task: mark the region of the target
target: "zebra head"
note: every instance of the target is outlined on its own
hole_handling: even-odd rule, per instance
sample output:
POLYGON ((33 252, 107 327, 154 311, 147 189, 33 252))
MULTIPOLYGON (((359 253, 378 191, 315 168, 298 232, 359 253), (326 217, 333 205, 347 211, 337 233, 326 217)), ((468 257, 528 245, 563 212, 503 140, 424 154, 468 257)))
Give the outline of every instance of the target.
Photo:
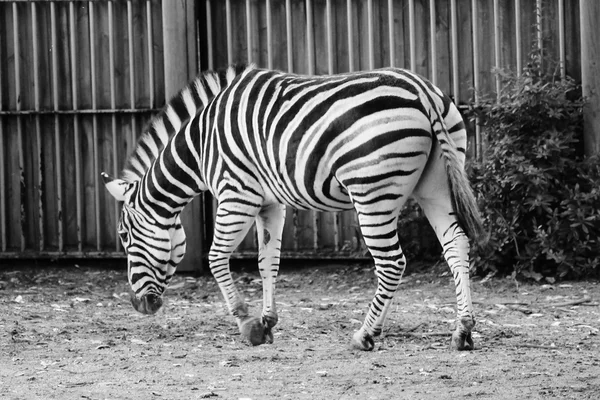
POLYGON ((102 175, 106 188, 115 199, 123 202, 121 213, 118 225, 118 234, 127 255, 128 278, 131 289, 131 302, 136 310, 145 314, 155 314, 163 303, 162 296, 185 253, 186 247, 186 237, 178 215, 167 224, 159 222, 138 206, 137 197, 139 181, 130 182, 125 180, 113 178, 104 173, 102 175))

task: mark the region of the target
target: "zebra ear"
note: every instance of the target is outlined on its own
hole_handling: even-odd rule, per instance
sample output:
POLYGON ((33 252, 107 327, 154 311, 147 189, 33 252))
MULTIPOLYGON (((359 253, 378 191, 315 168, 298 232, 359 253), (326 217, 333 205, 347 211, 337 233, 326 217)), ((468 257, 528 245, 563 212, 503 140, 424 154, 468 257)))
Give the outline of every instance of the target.
POLYGON ((124 180, 112 177, 106 173, 102 171, 101 175, 103 179, 105 186, 111 195, 118 201, 126 201, 126 194, 132 184, 124 180))

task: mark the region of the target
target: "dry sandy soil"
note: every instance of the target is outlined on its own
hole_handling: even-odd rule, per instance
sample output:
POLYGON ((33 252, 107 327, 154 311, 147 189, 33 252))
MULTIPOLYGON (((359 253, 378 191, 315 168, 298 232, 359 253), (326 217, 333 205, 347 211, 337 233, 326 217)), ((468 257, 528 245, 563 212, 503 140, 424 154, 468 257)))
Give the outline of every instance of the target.
MULTIPOLYGON (((550 285, 517 283, 509 279, 475 280, 472 285, 478 322, 474 335, 476 351, 455 352, 448 349, 454 318, 455 300, 451 278, 440 265, 407 276, 391 310, 384 334, 372 352, 361 352, 348 348, 352 333, 359 327, 375 286, 374 273, 368 265, 319 265, 310 269, 283 266, 277 292, 281 323, 275 328, 275 344, 250 347, 241 342, 234 320, 228 316, 213 278, 177 275, 166 295, 166 307, 152 318, 136 313, 128 302, 125 269, 106 269, 81 264, 77 267, 27 266, 12 267, 6 263, 0 267, 0 398, 15 399, 427 399, 469 398, 486 399, 600 399, 600 285, 596 282, 563 282, 550 285)), ((261 286, 255 269, 240 266, 234 276, 256 315, 260 310, 261 286)))

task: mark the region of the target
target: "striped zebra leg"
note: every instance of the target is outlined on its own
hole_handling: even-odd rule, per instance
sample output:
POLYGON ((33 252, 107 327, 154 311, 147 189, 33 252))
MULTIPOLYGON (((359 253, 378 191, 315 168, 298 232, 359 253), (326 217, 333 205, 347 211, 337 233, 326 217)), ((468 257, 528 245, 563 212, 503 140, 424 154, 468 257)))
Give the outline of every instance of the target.
POLYGON ((395 292, 400 283, 406 264, 406 260, 400 245, 397 230, 398 209, 389 212, 381 211, 361 211, 359 207, 357 208, 360 227, 367 246, 374 260, 378 282, 376 293, 371 303, 366 317, 362 326, 353 336, 352 345, 356 348, 362 350, 371 350, 375 347, 373 338, 380 335, 395 292))
POLYGON ((414 193, 415 198, 423 210, 435 232, 438 239, 443 248, 443 254, 453 274, 456 287, 457 303, 457 326, 452 338, 451 347, 458 350, 473 350, 473 342, 471 336, 471 331, 475 324, 470 290, 469 269, 469 240, 460 226, 455 212, 452 205, 452 198, 444 164, 439 156, 439 148, 435 148, 432 159, 438 161, 429 165, 414 193))
POLYGON ((426 200, 420 199, 419 202, 434 230, 443 248, 443 254, 452 272, 455 281, 457 301, 457 324, 456 329, 452 336, 451 348, 458 350, 470 350, 474 348, 471 332, 475 324, 470 287, 469 266, 469 240, 459 224, 448 198, 445 202, 440 199, 435 200, 431 199, 426 200))
POLYGON ((273 340, 271 329, 277 324, 278 318, 274 296, 275 285, 277 276, 279 269, 281 245, 286 210, 284 205, 278 204, 274 204, 263 208, 260 212, 256 219, 259 248, 259 260, 258 258, 259 270, 262 278, 263 294, 263 300, 262 321, 265 328, 266 341, 270 344, 273 340))
POLYGON ((245 202, 241 203, 234 200, 222 201, 221 199, 217 209, 214 226, 214 238, 209 254, 209 264, 212 274, 215 278, 224 297, 229 311, 236 319, 243 340, 248 341, 253 345, 258 345, 266 342, 268 338, 265 335, 265 326, 260 318, 249 316, 247 305, 239 293, 232 279, 230 268, 230 258, 232 253, 238 246, 247 234, 260 210, 260 206, 252 206, 245 202))

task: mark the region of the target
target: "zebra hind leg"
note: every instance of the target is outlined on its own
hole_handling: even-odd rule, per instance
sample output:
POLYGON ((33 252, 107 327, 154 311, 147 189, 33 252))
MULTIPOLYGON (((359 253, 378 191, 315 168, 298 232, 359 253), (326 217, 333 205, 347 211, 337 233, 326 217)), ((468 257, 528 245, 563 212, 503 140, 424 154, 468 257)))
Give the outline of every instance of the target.
POLYGON ((265 331, 265 327, 261 318, 250 316, 248 312, 248 307, 243 298, 239 293, 234 283, 230 269, 230 256, 247 234, 260 210, 260 206, 251 207, 246 203, 238 203, 234 201, 220 202, 216 212, 213 243, 209 252, 209 264, 212 274, 216 280, 223 295, 230 313, 235 317, 241 334, 242 340, 253 345, 259 345, 267 342, 269 338, 265 331))
POLYGON ((357 206, 359 222, 365 242, 374 260, 378 282, 376 293, 371 303, 363 325, 354 335, 352 341, 353 347, 362 350, 372 350, 374 346, 374 338, 380 335, 395 292, 399 285, 406 265, 406 260, 401 248, 397 232, 397 221, 399 209, 393 209, 389 211, 372 211, 362 210, 357 206))
POLYGON ((259 250, 259 258, 258 263, 262 280, 263 294, 263 307, 261 323, 264 327, 264 333, 267 343, 272 343, 273 340, 272 329, 278 322, 278 318, 274 296, 275 285, 279 267, 282 237, 286 211, 285 206, 278 204, 274 204, 263 208, 260 212, 256 219, 259 250))
POLYGON ((469 240, 459 224, 451 205, 449 197, 441 196, 441 197, 425 199, 417 198, 419 203, 431 224, 443 248, 443 254, 451 270, 455 282, 457 301, 457 320, 456 329, 452 336, 450 348, 457 350, 474 350, 474 345, 471 333, 475 323, 471 296, 469 271, 470 267, 469 258, 469 240))

